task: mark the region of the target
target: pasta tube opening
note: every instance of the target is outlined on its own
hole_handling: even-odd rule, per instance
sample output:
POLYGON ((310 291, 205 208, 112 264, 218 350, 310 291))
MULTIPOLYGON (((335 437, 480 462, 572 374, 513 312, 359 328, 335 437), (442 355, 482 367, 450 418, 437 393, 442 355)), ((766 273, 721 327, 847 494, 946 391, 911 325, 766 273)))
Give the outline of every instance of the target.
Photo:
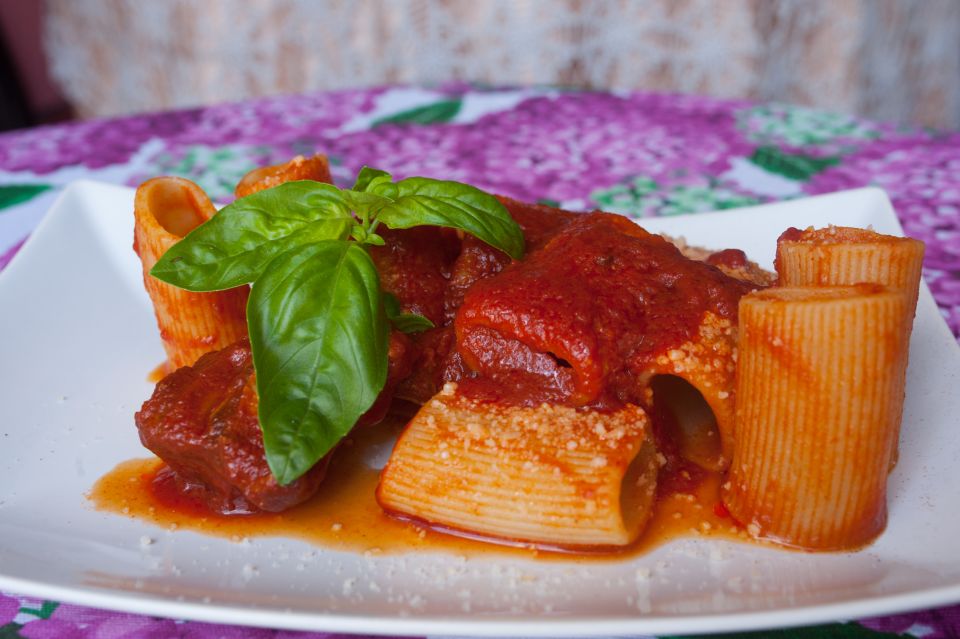
POLYGON ((657 375, 649 382, 653 395, 653 403, 657 418, 653 420, 657 430, 657 438, 659 446, 670 445, 682 457, 708 470, 720 471, 725 467, 721 438, 715 413, 701 392, 688 381, 674 375, 657 375))
POLYGON ((657 477, 660 466, 655 446, 648 440, 642 444, 639 451, 630 463, 620 483, 620 502, 619 506, 624 528, 629 533, 631 540, 635 540, 640 536, 653 512, 657 493, 657 477))
POLYGON ((178 239, 183 237, 215 214, 214 206, 205 195, 187 181, 174 178, 160 178, 147 182, 144 186, 144 196, 146 200, 146 208, 163 230, 178 239))

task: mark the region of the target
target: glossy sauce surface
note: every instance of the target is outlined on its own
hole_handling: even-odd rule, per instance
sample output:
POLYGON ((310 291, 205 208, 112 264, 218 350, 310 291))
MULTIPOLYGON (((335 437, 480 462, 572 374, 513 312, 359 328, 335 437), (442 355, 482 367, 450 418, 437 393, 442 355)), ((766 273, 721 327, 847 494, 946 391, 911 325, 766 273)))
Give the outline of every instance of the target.
POLYGON ((468 291, 455 319, 458 350, 469 369, 496 382, 496 386, 469 385, 463 391, 476 399, 533 406, 544 402, 612 409, 627 403, 642 404, 643 374, 653 368, 657 357, 695 337, 702 318, 707 311, 735 324, 739 297, 756 287, 728 276, 711 265, 688 259, 662 237, 650 234, 622 216, 603 213, 582 214, 557 233, 548 243, 494 277, 478 280, 468 291))
POLYGON ((373 498, 380 471, 374 467, 385 460, 403 421, 392 417, 377 426, 358 429, 339 450, 318 493, 307 502, 282 513, 223 516, 209 511, 200 501, 192 501, 177 490, 162 462, 157 458, 127 460, 99 480, 88 495, 96 509, 142 520, 167 529, 185 529, 238 541, 250 537, 273 536, 299 538, 317 546, 337 550, 396 554, 420 551, 439 551, 468 556, 493 555, 566 560, 573 556, 597 561, 622 559, 642 554, 674 538, 696 536, 707 536, 747 541, 747 537, 726 513, 719 501, 720 474, 705 472, 690 478, 679 476, 667 482, 675 489, 660 495, 653 516, 639 542, 618 552, 572 554, 546 551, 521 545, 507 546, 503 540, 478 541, 440 532, 414 523, 397 520, 385 514, 373 498))

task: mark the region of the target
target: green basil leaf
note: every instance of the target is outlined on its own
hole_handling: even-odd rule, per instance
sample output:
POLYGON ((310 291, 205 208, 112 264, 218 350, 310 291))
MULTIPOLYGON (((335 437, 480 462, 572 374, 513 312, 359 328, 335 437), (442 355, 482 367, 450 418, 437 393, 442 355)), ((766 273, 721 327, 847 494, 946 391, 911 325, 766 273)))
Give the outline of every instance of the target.
POLYGON ((368 245, 377 246, 385 246, 386 242, 381 236, 375 233, 368 232, 365 238, 363 243, 368 245))
POLYGON ((402 313, 399 299, 392 293, 384 291, 382 294, 382 299, 387 317, 392 319, 402 313))
POLYGON ((522 231, 501 203, 494 197, 475 187, 456 182, 414 177, 392 184, 378 184, 373 186, 374 193, 383 194, 388 187, 394 187, 397 196, 390 196, 394 201, 379 210, 375 218, 389 228, 400 229, 423 225, 445 226, 462 230, 503 251, 515 259, 521 259, 524 251, 524 241, 522 231))
POLYGON ((435 324, 430 320, 422 315, 402 313, 394 317, 390 318, 392 325, 398 330, 407 334, 422 332, 430 329, 435 328, 435 324))
POLYGON ((383 299, 384 309, 389 320, 396 329, 406 334, 425 331, 435 327, 435 324, 430 320, 422 315, 406 313, 402 313, 399 301, 396 296, 388 292, 383 292, 383 299))
POLYGON ((342 191, 345 202, 350 209, 355 212, 360 219, 368 221, 375 216, 376 212, 391 203, 392 200, 382 195, 368 192, 348 191, 342 191))
POLYGON ((354 184, 351 190, 358 192, 367 191, 373 183, 391 182, 392 178, 391 174, 381 170, 365 166, 360 171, 354 184))
POLYGON ((354 242, 328 239, 275 257, 253 285, 247 311, 259 399, 259 414, 268 465, 278 482, 285 485, 302 475, 339 442, 370 407, 384 386, 387 373, 389 325, 381 300, 379 277, 368 252, 354 242))
POLYGON ((253 194, 227 205, 208 221, 195 229, 169 249, 153 267, 150 274, 163 281, 191 291, 212 291, 230 288, 254 281, 273 258, 293 248, 325 240, 347 238, 354 222, 342 191, 332 185, 306 180, 285 183, 253 194))

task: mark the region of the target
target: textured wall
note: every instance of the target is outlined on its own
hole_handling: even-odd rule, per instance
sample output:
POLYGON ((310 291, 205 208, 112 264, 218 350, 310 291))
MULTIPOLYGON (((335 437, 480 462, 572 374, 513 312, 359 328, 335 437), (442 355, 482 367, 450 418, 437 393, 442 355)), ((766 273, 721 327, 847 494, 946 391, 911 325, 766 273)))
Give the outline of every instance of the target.
POLYGON ((112 114, 200 104, 275 93, 405 82, 476 81, 497 84, 563 84, 583 87, 674 91, 808 104, 882 119, 956 128, 960 125, 960 3, 953 0, 486 0, 168 0, 148 3, 131 0, 48 0, 46 43, 55 76, 82 115, 112 114))

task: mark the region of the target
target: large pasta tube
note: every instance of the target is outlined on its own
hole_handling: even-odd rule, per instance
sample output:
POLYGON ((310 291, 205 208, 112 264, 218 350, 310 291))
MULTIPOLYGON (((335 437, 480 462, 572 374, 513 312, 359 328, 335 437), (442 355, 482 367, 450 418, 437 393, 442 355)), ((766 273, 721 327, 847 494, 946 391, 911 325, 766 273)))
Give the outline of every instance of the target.
POLYGON ((649 516, 655 495, 657 466, 655 451, 650 441, 647 415, 637 406, 628 406, 611 414, 557 406, 511 407, 473 401, 457 394, 457 385, 449 382, 439 394, 425 404, 403 432, 384 471, 377 492, 378 501, 388 512, 467 534, 563 548, 617 547, 629 544, 639 536, 649 516))
POLYGON ((848 287, 772 288, 746 295, 740 303, 740 340, 737 379, 737 426, 735 451, 723 497, 727 508, 752 534, 793 546, 819 550, 856 548, 880 534, 886 523, 886 486, 888 470, 895 448, 903 397, 899 370, 906 356, 905 296, 873 284, 848 287))
POLYGON ((323 155, 318 154, 310 158, 298 156, 286 163, 258 168, 247 173, 240 181, 235 190, 236 197, 240 198, 286 182, 300 180, 310 180, 332 184, 332 178, 330 173, 328 159, 323 155))
MULTIPOLYGON (((859 228, 830 226, 822 229, 789 229, 778 238, 776 263, 780 284, 784 286, 831 286, 857 284, 863 282, 881 284, 906 296, 904 329, 909 337, 914 317, 922 271, 922 262, 925 248, 923 242, 909 238, 890 236, 859 228)), ((904 357, 899 374, 898 393, 902 394, 905 387, 908 359, 904 357)), ((896 450, 891 462, 891 469, 897 460, 896 450)), ((901 421, 898 414, 897 425, 901 421)))
POLYGON ((190 231, 214 215, 217 210, 203 191, 191 181, 174 177, 160 177, 145 182, 136 190, 135 203, 134 249, 141 258, 145 288, 153 303, 161 337, 172 370, 192 364, 204 353, 221 349, 247 335, 245 308, 249 290, 245 287, 210 293, 195 293, 186 291, 160 281, 149 275, 150 270, 163 253, 190 231))
POLYGON ((778 239, 776 262, 780 286, 831 286, 870 283, 881 284, 906 295, 908 300, 908 316, 911 322, 916 308, 925 244, 915 239, 884 235, 865 229, 831 226, 823 229, 790 229, 778 239))

